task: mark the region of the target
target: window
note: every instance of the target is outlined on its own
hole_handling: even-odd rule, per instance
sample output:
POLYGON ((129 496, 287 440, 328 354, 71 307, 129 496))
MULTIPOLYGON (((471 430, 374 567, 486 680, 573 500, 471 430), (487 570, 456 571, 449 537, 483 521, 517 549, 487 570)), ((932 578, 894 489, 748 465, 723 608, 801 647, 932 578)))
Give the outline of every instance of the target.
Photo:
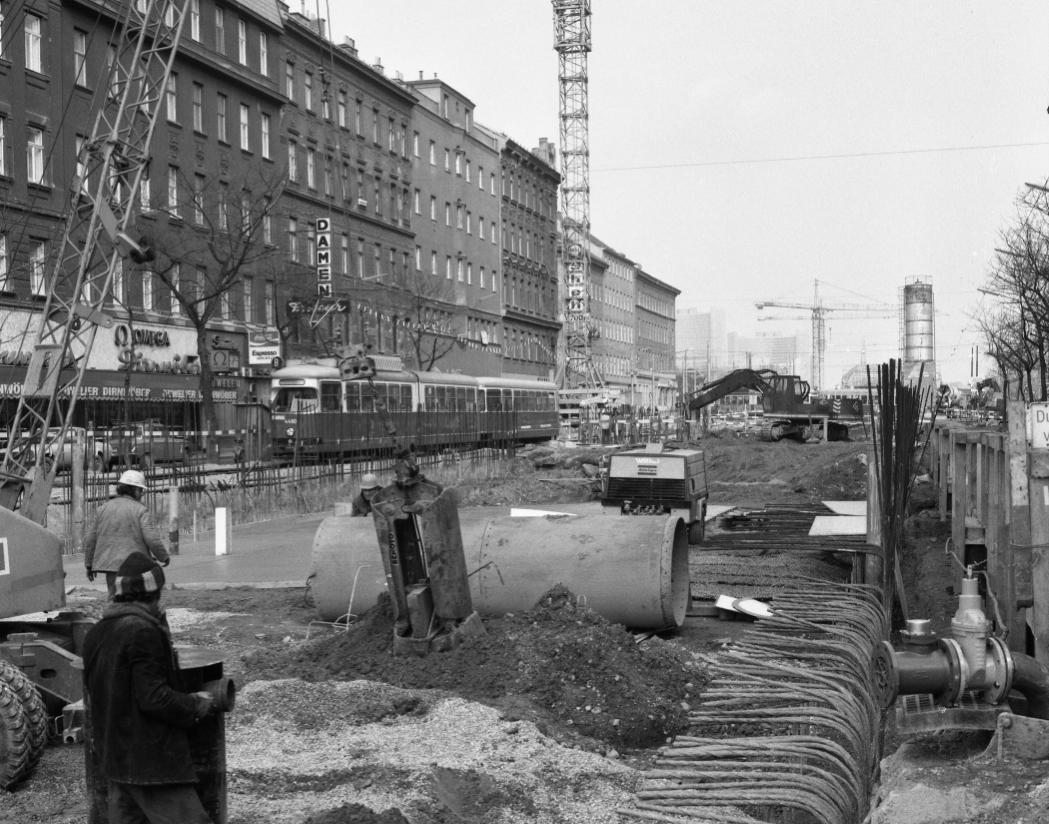
POLYGON ((74 81, 76 85, 83 86, 87 86, 86 69, 87 33, 78 29, 74 29, 73 34, 74 81))
POLYGON ((42 72, 41 54, 42 22, 41 18, 31 14, 26 14, 24 22, 25 52, 25 68, 37 72, 42 72))
POLYGON ((308 71, 304 73, 304 105, 306 109, 312 111, 313 109, 313 75, 308 71))
POLYGON ((356 245, 356 253, 357 275, 360 279, 364 277, 364 241, 362 238, 358 238, 356 245))
POLYGON ((204 175, 198 174, 194 174, 194 200, 193 204, 194 222, 197 225, 204 225, 204 208, 205 186, 206 180, 204 175))
POLYGON ((46 241, 31 241, 29 261, 30 275, 30 289, 33 296, 44 296, 45 292, 46 270, 45 272, 47 254, 46 241))
MULTIPOLYGON (((141 208, 143 212, 148 212, 152 211, 152 202, 149 172, 148 166, 143 169, 139 188, 141 208)), ((77 177, 81 179, 86 170, 78 159, 77 177)), ((77 137, 77 150, 78 156, 86 138, 77 137)), ((81 183, 82 188, 87 186, 86 181, 81 183)))
POLYGON ((465 169, 465 178, 467 183, 472 182, 471 177, 471 162, 468 160, 466 160, 465 169))
POLYGON ((462 156, 460 152, 456 152, 455 157, 455 171, 456 175, 462 175, 462 156))
POLYGON ((431 261, 430 266, 431 274, 435 276, 438 274, 438 269, 437 254, 435 251, 431 253, 431 261))
POLYGON ((452 277, 452 260, 451 256, 446 256, 446 279, 451 281, 452 277))
POLYGON ((253 321, 254 286, 252 277, 246 276, 243 280, 243 316, 245 321, 249 323, 253 321))
POLYGON ((467 211, 466 216, 466 232, 468 235, 472 234, 472 216, 471 212, 467 211))
POLYGON ((479 269, 479 288, 483 289, 485 286, 485 270, 483 265, 479 269))
POLYGON ((330 100, 328 90, 324 85, 322 79, 321 104, 322 117, 327 121, 331 120, 330 100))
POLYGON ((478 219, 478 236, 480 240, 485 240, 484 231, 484 219, 480 217, 478 219))
POLYGON ((197 83, 193 83, 192 88, 193 124, 193 129, 198 132, 203 132, 203 98, 204 90, 203 85, 197 83))
POLYGON ((431 196, 430 201, 430 217, 432 221, 436 222, 436 211, 437 201, 436 196, 431 196))
POLYGON ((344 233, 341 236, 340 244, 341 254, 341 271, 344 275, 349 273, 349 240, 348 235, 344 233))
POLYGON ((379 109, 373 109, 373 119, 372 123, 373 127, 372 132, 372 139, 373 143, 378 144, 380 143, 379 116, 379 109))
POLYGON ((381 244, 376 243, 374 247, 374 267, 373 274, 377 276, 381 275, 381 244))
POLYGON ((6 167, 6 118, 0 116, 0 176, 6 176, 7 172, 6 167))
POLYGON ((219 183, 218 222, 218 230, 226 233, 229 229, 229 184, 223 181, 219 183))
POLYGON ((413 210, 416 215, 421 215, 420 206, 421 197, 419 189, 415 189, 413 195, 413 210))
POLYGON ((362 134, 362 101, 357 100, 355 104, 355 132, 358 136, 362 134))
POLYGON ((238 61, 243 65, 247 65, 247 26, 246 22, 242 20, 238 20, 238 61))
POLYGON ((272 235, 272 198, 266 197, 264 201, 264 208, 262 218, 262 230, 264 244, 268 245, 272 245, 273 240, 272 235))
POLYGON ((9 265, 7 251, 7 240, 6 235, 0 234, 0 291, 7 291, 8 287, 9 265))
POLYGON ((495 174, 491 172, 489 176, 490 188, 490 193, 493 197, 496 193, 495 188, 495 174))
POLYGON ((240 146, 243 151, 250 151, 249 117, 250 113, 249 106, 245 104, 240 104, 240 146))
POLYGON ((178 77, 177 73, 173 72, 168 77, 166 92, 166 108, 168 121, 173 122, 178 122, 177 111, 177 85, 178 77))
POLYGON ((268 34, 265 32, 260 32, 259 37, 259 70, 261 75, 268 76, 268 34))
POLYGON ((472 264, 467 262, 466 273, 466 281, 467 285, 472 285, 472 264))
POLYGON ((27 130, 28 137, 27 148, 27 181, 35 184, 44 184, 44 155, 43 130, 29 126, 27 130))
POLYGON ((464 227, 464 210, 463 206, 459 203, 456 210, 456 228, 461 231, 464 227))
POLYGON ((312 266, 316 265, 316 229, 314 224, 309 224, 307 228, 307 263, 312 266))
POLYGON ((341 177, 342 195, 345 200, 349 200, 351 196, 349 185, 349 162, 343 161, 341 169, 341 177))
POLYGON ((193 41, 200 42, 200 4, 199 0, 190 0, 189 8, 190 22, 190 36, 193 41))
POLYGON ((271 158, 270 144, 271 116, 263 112, 260 116, 261 138, 261 154, 263 158, 267 159, 271 158))
POLYGON ((315 170, 315 150, 312 148, 307 148, 306 153, 306 180, 308 188, 312 189, 316 189, 315 170))
POLYGON ((293 140, 289 140, 288 145, 288 177, 290 181, 297 182, 297 143, 293 140))
POLYGON ((228 142, 227 124, 227 96, 220 93, 217 96, 217 136, 219 141, 224 142, 228 142))
POLYGON ((446 202, 445 207, 445 224, 448 228, 451 226, 451 205, 446 202))
POLYGON ((274 282, 270 281, 266 283, 266 290, 264 298, 264 309, 265 313, 264 322, 268 325, 272 326, 275 322, 275 294, 276 286, 274 282))
POLYGON ((142 273, 142 306, 143 310, 149 312, 154 309, 154 278, 153 273, 145 269, 142 273))
POLYGON ((179 218, 178 191, 178 168, 174 166, 168 166, 168 210, 170 215, 174 218, 179 218))
POLYGON ((421 271, 422 251, 420 246, 415 246, 415 267, 416 271, 421 271))
POLYGON ((252 205, 250 193, 246 191, 241 194, 240 210, 241 214, 241 229, 245 236, 250 236, 252 233, 252 205))
POLYGON ((444 167, 445 171, 450 173, 451 169, 450 164, 450 150, 446 148, 444 151, 444 167))
POLYGON ((337 111, 338 125, 344 129, 347 125, 347 95, 345 91, 339 91, 338 96, 337 111))
POLYGON ((298 262, 298 240, 297 236, 298 228, 297 219, 293 217, 289 217, 287 230, 288 236, 288 254, 290 259, 294 262, 298 262))
POLYGON ((436 151, 435 142, 431 140, 429 144, 429 162, 431 166, 436 166, 436 151))
POLYGON ((382 215, 382 203, 380 191, 380 182, 377 177, 374 181, 374 190, 375 210, 376 214, 382 215))
POLYGON ((413 154, 414 157, 419 157, 419 132, 413 132, 413 140, 412 144, 413 154))
POLYGON ((394 120, 392 117, 388 119, 388 150, 393 153, 396 149, 396 133, 394 120))
POLYGON ((286 62, 285 87, 285 95, 290 101, 294 102, 294 63, 290 62, 286 62))
POLYGON ((222 8, 215 7, 215 50, 220 54, 225 54, 225 38, 224 11, 222 8))

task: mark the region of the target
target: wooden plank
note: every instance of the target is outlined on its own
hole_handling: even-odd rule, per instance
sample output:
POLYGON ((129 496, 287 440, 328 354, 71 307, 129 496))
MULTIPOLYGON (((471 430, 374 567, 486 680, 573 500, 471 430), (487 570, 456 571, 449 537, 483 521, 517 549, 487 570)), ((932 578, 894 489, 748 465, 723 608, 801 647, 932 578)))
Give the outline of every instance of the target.
POLYGON ((964 574, 958 564, 964 564, 966 503, 968 495, 966 487, 967 479, 967 445, 964 440, 954 440, 952 451, 952 521, 951 525, 952 549, 959 563, 951 562, 952 578, 955 593, 961 593, 961 579, 964 574))
POLYGON ((1007 406, 1009 444, 1008 482, 1009 496, 1008 504, 1009 542, 1011 550, 1011 578, 1014 582, 1015 596, 1013 603, 1001 605, 1007 612, 1010 629, 1009 648, 1015 651, 1024 651, 1025 647, 1027 616, 1026 610, 1033 602, 1033 585, 1031 567, 1031 530, 1027 462, 1026 408, 1023 401, 1008 401, 1007 406))
POLYGON ((938 447, 939 459, 938 463, 939 505, 940 520, 944 521, 947 517, 951 484, 950 459, 952 448, 950 438, 950 431, 944 427, 939 430, 939 440, 938 447))

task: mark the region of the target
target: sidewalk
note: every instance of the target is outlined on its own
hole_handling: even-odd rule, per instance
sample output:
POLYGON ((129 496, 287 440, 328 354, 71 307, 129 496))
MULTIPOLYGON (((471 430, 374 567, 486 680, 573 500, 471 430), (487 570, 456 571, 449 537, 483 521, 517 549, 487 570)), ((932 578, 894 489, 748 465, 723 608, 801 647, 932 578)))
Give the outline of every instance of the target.
MULTIPOLYGON (((327 512, 295 516, 233 527, 232 552, 224 556, 214 555, 215 534, 211 532, 200 534, 196 542, 189 541, 186 533, 182 533, 179 554, 173 557, 165 575, 169 585, 190 588, 224 588, 230 586, 245 586, 259 588, 303 587, 310 568, 314 536, 321 522, 333 513, 327 512)), ((88 583, 82 554, 63 556, 66 592, 75 587, 105 590, 104 578, 88 583)), ((465 521, 510 516, 510 506, 464 508, 460 510, 460 519, 465 521)), ((600 514, 601 508, 597 502, 538 506, 530 508, 584 514, 600 514)))

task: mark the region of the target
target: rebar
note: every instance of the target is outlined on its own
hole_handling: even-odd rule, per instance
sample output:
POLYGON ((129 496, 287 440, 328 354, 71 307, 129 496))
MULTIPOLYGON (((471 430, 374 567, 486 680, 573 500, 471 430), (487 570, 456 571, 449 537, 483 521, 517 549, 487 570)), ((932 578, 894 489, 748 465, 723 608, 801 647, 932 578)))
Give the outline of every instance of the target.
POLYGON ((617 811, 626 818, 666 822, 701 822, 705 824, 786 824, 801 821, 823 824, 855 824, 867 815, 880 759, 881 714, 873 697, 871 658, 888 623, 876 587, 807 581, 786 590, 775 601, 772 616, 759 621, 729 651, 703 657, 712 679, 698 706, 689 713, 690 732, 661 750, 654 769, 646 772, 634 806, 617 811))

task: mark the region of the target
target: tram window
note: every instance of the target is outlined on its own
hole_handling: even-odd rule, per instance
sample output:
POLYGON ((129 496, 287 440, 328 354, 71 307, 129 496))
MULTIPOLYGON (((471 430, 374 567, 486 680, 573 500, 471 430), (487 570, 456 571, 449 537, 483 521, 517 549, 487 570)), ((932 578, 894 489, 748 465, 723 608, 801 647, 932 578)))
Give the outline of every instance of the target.
POLYGON ((338 382, 321 382, 321 410, 327 412, 336 412, 341 411, 341 387, 338 382))
POLYGON ((401 409, 408 411, 414 411, 412 399, 412 387, 409 385, 404 384, 400 385, 401 405, 401 409))
POLYGON ((496 412, 502 410, 502 406, 500 390, 496 389, 486 389, 487 400, 487 407, 488 411, 496 412))
POLYGON ((436 387, 430 385, 424 386, 425 406, 426 411, 435 411, 437 407, 436 402, 436 387))
POLYGON ((552 392, 546 392, 546 398, 547 403, 544 411, 554 411, 557 407, 555 394, 552 392))
POLYGON ((316 388, 308 387, 291 388, 285 387, 279 389, 273 401, 273 411, 287 413, 313 412, 317 410, 317 402, 318 394, 316 388))
POLYGON ((477 393, 476 389, 472 387, 468 387, 466 390, 466 410, 472 412, 477 410, 477 393))
POLYGON ((501 390, 502 398, 502 410, 510 410, 514 409, 514 397, 512 391, 508 389, 501 390))
POLYGON ((486 407, 485 402, 485 392, 482 388, 482 390, 476 390, 477 406, 478 411, 484 412, 486 407))
POLYGON ((466 411, 466 396, 467 388, 463 386, 455 387, 456 402, 455 407, 456 411, 466 411))
POLYGON ((360 411, 361 405, 361 384, 352 381, 345 384, 346 407, 347 411, 354 412, 360 411))
POLYGON ((436 387, 437 411, 447 411, 449 407, 448 406, 446 387, 442 386, 436 387))

